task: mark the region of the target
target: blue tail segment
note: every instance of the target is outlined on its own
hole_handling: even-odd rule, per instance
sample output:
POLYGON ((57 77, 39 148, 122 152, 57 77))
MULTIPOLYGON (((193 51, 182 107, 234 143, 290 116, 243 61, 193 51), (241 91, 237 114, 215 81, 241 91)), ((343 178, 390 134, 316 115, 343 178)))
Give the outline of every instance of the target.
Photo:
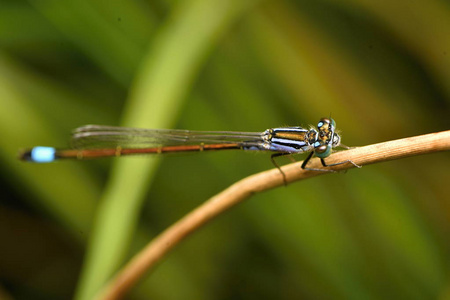
POLYGON ((56 152, 55 148, 51 147, 45 147, 40 146, 32 148, 32 149, 21 154, 20 157, 23 160, 25 160, 38 163, 46 163, 54 161, 56 158, 56 152))

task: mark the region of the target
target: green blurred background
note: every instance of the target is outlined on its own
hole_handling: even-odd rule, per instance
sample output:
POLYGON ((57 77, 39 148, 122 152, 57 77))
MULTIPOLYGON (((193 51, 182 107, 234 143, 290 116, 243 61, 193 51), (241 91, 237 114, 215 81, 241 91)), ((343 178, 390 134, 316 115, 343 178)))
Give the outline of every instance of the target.
MULTIPOLYGON (((254 131, 285 125, 315 125, 320 117, 332 115, 342 133, 344 145, 357 146, 450 129, 450 4, 444 0, 366 0, 268 1, 246 0, 157 0, 109 1, 93 0, 1 0, 0 5, 0 143, 1 172, 0 229, 0 299, 90 299, 107 278, 157 234, 210 197, 247 175, 272 168, 268 154, 253 154, 231 151, 152 158, 138 157, 92 161, 69 161, 38 165, 17 161, 17 149, 39 145, 67 147, 72 128, 86 124, 103 124, 157 128, 254 131)), ((450 299, 450 240, 449 157, 446 152, 368 166, 342 174, 322 176, 257 195, 216 220, 183 243, 129 294, 126 299, 450 299)))

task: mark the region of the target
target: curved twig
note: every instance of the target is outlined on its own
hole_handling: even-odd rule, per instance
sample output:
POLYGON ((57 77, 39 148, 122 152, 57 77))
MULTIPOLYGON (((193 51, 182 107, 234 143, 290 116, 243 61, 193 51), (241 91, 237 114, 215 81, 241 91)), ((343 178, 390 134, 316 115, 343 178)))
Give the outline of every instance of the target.
MULTIPOLYGON (((152 270, 155 266, 165 255, 185 238, 211 220, 227 210, 248 198, 253 194, 284 185, 283 177, 277 168, 247 177, 213 197, 181 219, 163 232, 152 241, 126 265, 106 286, 96 298, 104 300, 120 299, 129 289, 133 287, 144 274, 152 270)), ((402 158, 441 151, 450 150, 450 130, 441 132, 423 135, 355 148, 351 150, 338 152, 327 158, 327 163, 331 164, 349 159, 360 166, 402 158)), ((300 168, 302 161, 282 167, 287 183, 329 173, 304 170, 300 168)), ((346 170, 354 167, 351 163, 335 166, 333 170, 346 170)), ((317 158, 310 161, 310 168, 320 168, 320 162, 317 158)))

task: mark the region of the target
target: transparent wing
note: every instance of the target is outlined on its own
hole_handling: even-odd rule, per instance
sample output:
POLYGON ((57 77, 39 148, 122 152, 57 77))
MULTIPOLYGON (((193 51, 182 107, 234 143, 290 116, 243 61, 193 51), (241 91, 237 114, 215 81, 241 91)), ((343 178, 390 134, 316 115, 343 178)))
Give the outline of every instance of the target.
POLYGON ((75 129, 72 136, 71 146, 75 148, 82 149, 113 147, 119 146, 123 148, 146 148, 162 146, 186 145, 203 143, 208 144, 233 143, 238 143, 247 146, 255 146, 260 145, 263 141, 262 137, 264 133, 250 132, 212 131, 198 131, 163 129, 145 129, 121 127, 96 125, 86 125, 75 129))

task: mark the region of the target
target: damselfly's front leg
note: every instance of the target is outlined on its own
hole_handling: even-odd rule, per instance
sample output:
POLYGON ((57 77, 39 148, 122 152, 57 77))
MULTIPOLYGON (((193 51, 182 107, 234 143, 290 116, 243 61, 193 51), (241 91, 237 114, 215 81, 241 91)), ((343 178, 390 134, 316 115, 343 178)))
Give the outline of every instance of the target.
MULTIPOLYGON (((339 172, 331 169, 327 169, 307 168, 306 166, 307 164, 310 160, 314 154, 314 152, 311 152, 302 164, 301 168, 307 170, 313 171, 328 172, 335 173, 339 172)), ((321 158, 321 164, 325 167, 330 167, 347 163, 351 163, 353 165, 358 168, 360 168, 362 167, 358 165, 351 160, 344 160, 344 161, 332 164, 327 164, 324 159, 325 158, 321 158)))
POLYGON ((343 164, 347 163, 351 163, 354 166, 358 168, 360 168, 363 166, 358 165, 351 160, 345 160, 337 163, 331 164, 326 164, 325 160, 322 158, 321 157, 321 162, 324 167, 330 167, 343 164))

